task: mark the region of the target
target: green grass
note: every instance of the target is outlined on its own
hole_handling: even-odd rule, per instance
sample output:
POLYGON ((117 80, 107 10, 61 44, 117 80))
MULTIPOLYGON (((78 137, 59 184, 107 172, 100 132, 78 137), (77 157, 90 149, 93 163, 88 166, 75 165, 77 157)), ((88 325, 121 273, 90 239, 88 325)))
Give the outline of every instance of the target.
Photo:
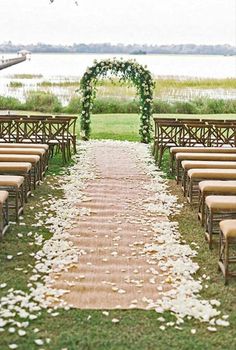
POLYGON ((48 81, 44 81, 37 84, 38 86, 45 87, 76 87, 78 88, 80 84, 80 82, 78 81, 73 81, 65 80, 67 81, 54 82, 48 81))
MULTIPOLYGON (((72 350, 165 350, 169 349, 178 350, 234 350, 236 346, 236 309, 235 296, 236 280, 231 280, 228 287, 224 287, 222 275, 217 272, 217 259, 218 251, 216 247, 210 252, 203 236, 203 230, 200 226, 196 216, 196 210, 186 204, 180 214, 174 219, 178 220, 183 238, 190 244, 195 241, 200 247, 198 256, 195 260, 199 263, 200 267, 199 275, 205 273, 212 278, 202 285, 208 284, 208 288, 203 288, 202 295, 205 298, 220 300, 222 304, 220 308, 223 312, 230 315, 231 326, 226 329, 222 328, 216 333, 210 333, 206 330, 206 326, 190 320, 185 323, 182 330, 170 328, 163 332, 159 328, 161 324, 157 319, 160 315, 153 311, 134 310, 130 311, 121 311, 115 310, 111 311, 108 317, 104 316, 101 311, 87 310, 78 310, 60 311, 60 316, 52 317, 45 310, 37 320, 31 322, 27 335, 21 338, 10 334, 6 331, 0 334, 0 350, 8 350, 8 344, 16 342, 19 346, 18 350, 34 350, 38 349, 59 350, 65 349, 72 350), (33 340, 40 337, 45 338, 51 338, 51 343, 42 347, 35 345, 33 340), (113 317, 121 319, 117 325, 111 322, 113 317), (193 327, 198 331, 195 335, 190 334, 193 327), (39 328, 40 332, 35 336, 34 328, 39 328)), ((31 273, 34 260, 29 254, 38 250, 37 246, 28 244, 34 240, 30 237, 17 238, 17 233, 21 232, 25 234, 30 231, 41 233, 45 238, 49 238, 50 234, 45 227, 36 228, 32 226, 34 222, 34 213, 41 207, 41 203, 51 194, 55 197, 60 197, 62 194, 60 190, 52 190, 47 183, 51 181, 56 182, 54 174, 59 174, 61 170, 61 158, 57 157, 50 163, 50 171, 47 178, 27 204, 24 216, 25 226, 12 225, 0 245, 0 269, 1 283, 7 282, 9 288, 27 290, 27 283, 31 273), (14 267, 21 267, 28 273, 16 272, 14 267), (15 257, 10 261, 5 258, 8 254, 15 257), (24 253, 20 256, 16 256, 19 251, 24 253)), ((138 140, 138 133, 139 121, 137 115, 93 115, 92 120, 92 138, 106 138, 138 140)), ((176 185, 174 181, 170 181, 170 187, 173 193, 178 195, 180 202, 184 201, 180 190, 176 185)), ((173 317, 170 313, 165 313, 164 317, 169 321, 173 317)), ((169 165, 166 154, 165 159, 165 169, 169 165)), ((5 294, 4 289, 0 289, 0 297, 5 294)))
MULTIPOLYGON (((236 78, 216 79, 186 79, 162 78, 156 79, 155 77, 155 92, 158 93, 162 90, 169 89, 183 89, 187 88, 210 89, 214 89, 218 88, 225 89, 231 89, 236 88, 236 78)), ((133 86, 128 82, 121 82, 116 78, 112 79, 100 79, 97 83, 99 91, 101 87, 112 94, 112 90, 122 87, 123 88, 133 86)), ((66 80, 58 82, 45 81, 38 83, 39 86, 43 86, 72 87, 78 87, 81 81, 74 81, 66 80)), ((136 90, 132 87, 132 93, 136 90)))

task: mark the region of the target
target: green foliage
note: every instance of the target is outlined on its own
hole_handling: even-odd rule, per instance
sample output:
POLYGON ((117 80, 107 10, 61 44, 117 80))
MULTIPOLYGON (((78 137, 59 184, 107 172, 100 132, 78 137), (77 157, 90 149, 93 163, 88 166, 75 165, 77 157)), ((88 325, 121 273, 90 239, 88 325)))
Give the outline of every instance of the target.
MULTIPOLYGON (((134 60, 130 60, 126 61, 114 59, 108 59, 99 62, 95 61, 93 66, 89 67, 81 79, 80 88, 82 95, 81 133, 81 135, 84 139, 88 139, 90 135, 90 116, 96 95, 96 86, 98 78, 106 76, 108 72, 113 73, 120 77, 120 81, 127 81, 131 83, 136 87, 139 97, 141 126, 139 132, 141 136, 141 141, 146 143, 151 141, 150 133, 151 129, 150 120, 152 113, 152 106, 154 83, 151 74, 146 68, 139 64, 134 60)), ((112 108, 114 108, 113 104, 112 108)))
POLYGON ((61 88, 68 87, 78 87, 79 85, 79 81, 71 81, 68 80, 64 81, 54 82, 48 81, 44 81, 37 84, 38 86, 45 87, 63 87, 61 88))
POLYGON ((26 101, 25 106, 27 110, 37 111, 44 112, 48 112, 50 113, 55 112, 57 113, 62 111, 62 107, 61 103, 57 97, 53 94, 48 92, 40 91, 31 91, 28 95, 26 101))
POLYGON ((0 110, 21 110, 23 106, 22 105, 20 101, 18 99, 11 97, 0 96, 0 110))
POLYGON ((76 96, 73 96, 70 100, 67 106, 63 108, 65 113, 69 113, 76 114, 81 113, 82 110, 81 101, 80 97, 76 96))
POLYGON ((23 87, 23 86, 22 82, 16 81, 10 81, 9 86, 12 88, 19 88, 23 87))

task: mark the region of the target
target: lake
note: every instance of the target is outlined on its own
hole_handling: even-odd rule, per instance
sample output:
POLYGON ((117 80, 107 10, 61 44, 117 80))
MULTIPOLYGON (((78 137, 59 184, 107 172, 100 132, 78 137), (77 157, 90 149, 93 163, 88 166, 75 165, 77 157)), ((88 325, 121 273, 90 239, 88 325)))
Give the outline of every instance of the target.
MULTIPOLYGON (((114 55, 104 54, 33 54, 30 60, 0 71, 0 95, 16 97, 23 102, 29 90, 40 90, 49 91, 57 95, 65 106, 75 93, 75 87, 43 87, 39 85, 44 81, 61 82, 68 80, 73 81, 78 81, 85 71, 88 66, 92 65, 95 59, 99 60, 116 57, 114 55), (19 74, 42 75, 38 78, 20 79, 13 76, 19 74), (21 87, 15 87, 11 85, 13 83, 20 83, 21 87)), ((123 59, 135 59, 141 64, 146 65, 152 73, 154 77, 185 79, 186 78, 194 78, 198 79, 205 78, 236 78, 236 56, 184 55, 122 55, 123 59)), ((160 95, 156 97, 163 100, 174 101, 181 101, 204 97, 213 98, 236 99, 236 89, 216 89, 213 85, 212 89, 169 89, 165 91, 160 95)), ((116 89, 116 98, 124 97, 124 93, 128 96, 122 88, 121 97, 116 89)), ((104 90, 104 95, 108 98, 111 91, 104 90)), ((3 57, 8 58, 14 56, 8 54, 3 57)), ((121 56, 116 55, 117 59, 121 56)))
MULTIPOLYGON (((236 77, 236 56, 221 56, 199 55, 121 55, 125 59, 135 59, 140 63, 147 66, 154 76, 179 76, 186 77, 209 78, 225 78, 236 77)), ((115 57, 119 58, 119 55, 101 54, 32 54, 31 60, 12 67, 2 71, 0 71, 0 76, 28 73, 29 74, 41 74, 45 77, 56 77, 60 76, 67 77, 81 77, 88 66, 92 64, 95 59, 100 60, 115 57)), ((6 58, 12 57, 12 55, 2 55, 6 58)))

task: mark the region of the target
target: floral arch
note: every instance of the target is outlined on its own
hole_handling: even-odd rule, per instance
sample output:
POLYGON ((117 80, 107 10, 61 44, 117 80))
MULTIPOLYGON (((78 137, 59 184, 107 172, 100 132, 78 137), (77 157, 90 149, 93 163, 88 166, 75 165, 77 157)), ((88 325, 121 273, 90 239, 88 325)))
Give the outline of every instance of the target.
POLYGON ((128 61, 113 59, 98 61, 94 61, 94 65, 88 68, 82 78, 80 84, 80 88, 82 95, 82 104, 81 127, 81 136, 84 140, 88 140, 90 135, 90 115, 92 110, 93 102, 96 96, 96 84, 99 78, 111 73, 117 75, 120 79, 120 81, 129 81, 136 87, 138 96, 139 94, 140 110, 140 128, 139 132, 141 137, 141 142, 148 143, 150 139, 152 107, 154 83, 150 72, 147 68, 141 65, 134 60, 126 60, 128 61))

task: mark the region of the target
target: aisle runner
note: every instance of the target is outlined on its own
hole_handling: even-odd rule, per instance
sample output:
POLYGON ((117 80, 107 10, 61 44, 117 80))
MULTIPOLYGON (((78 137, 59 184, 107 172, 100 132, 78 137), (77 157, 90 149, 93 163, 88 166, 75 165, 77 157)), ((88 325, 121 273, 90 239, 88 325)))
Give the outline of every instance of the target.
POLYGON ((87 183, 87 187, 84 191, 85 201, 77 205, 82 208, 86 208, 84 216, 78 218, 77 227, 71 231, 73 243, 86 253, 80 257, 78 266, 67 273, 63 273, 57 283, 58 288, 67 289, 69 284, 71 291, 64 299, 74 306, 80 308, 98 309, 129 308, 135 307, 142 308, 147 307, 144 298, 152 299, 159 298, 159 293, 170 288, 165 282, 168 271, 163 272, 153 264, 151 260, 143 252, 144 244, 152 241, 153 233, 152 224, 161 221, 167 220, 165 216, 158 217, 154 214, 148 215, 142 204, 154 193, 144 187, 150 183, 150 177, 146 175, 138 163, 137 155, 134 148, 127 143, 95 143, 92 149, 97 178, 87 183))
POLYGON ((177 223, 170 222, 168 218, 170 214, 178 211, 175 197, 170 195, 166 184, 156 167, 147 145, 136 143, 108 141, 95 141, 80 144, 80 153, 74 166, 69 171, 68 176, 64 176, 62 187, 65 193, 65 199, 52 205, 52 209, 56 209, 57 215, 48 219, 56 239, 49 250, 59 250, 48 281, 58 291, 67 290, 60 300, 74 307, 85 309, 128 309, 136 308, 155 309, 158 314, 168 310, 176 315, 176 327, 182 324, 186 316, 210 323, 209 330, 214 331, 213 325, 228 326, 227 315, 220 318, 220 311, 215 307, 221 304, 216 300, 205 300, 201 298, 202 282, 206 276, 195 279, 194 275, 200 266, 191 259, 198 254, 188 245, 181 241, 177 223), (67 235, 69 229, 69 242, 64 240, 63 236, 67 235))

